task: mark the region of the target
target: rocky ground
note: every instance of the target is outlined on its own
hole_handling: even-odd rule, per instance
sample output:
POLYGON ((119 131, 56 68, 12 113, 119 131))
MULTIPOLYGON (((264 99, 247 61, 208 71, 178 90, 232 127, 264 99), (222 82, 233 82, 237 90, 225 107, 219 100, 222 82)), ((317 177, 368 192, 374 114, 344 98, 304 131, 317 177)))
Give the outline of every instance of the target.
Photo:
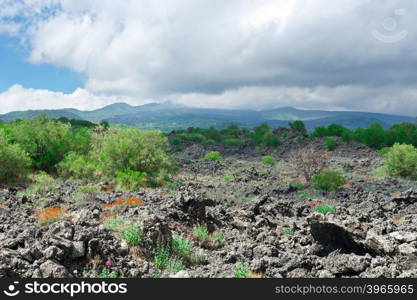
POLYGON ((310 143, 322 148, 322 140, 306 141, 293 145, 287 144, 273 151, 265 149, 219 149, 224 158, 223 162, 199 160, 210 149, 197 145, 189 145, 173 155, 182 167, 170 187, 133 192, 118 192, 106 183, 99 184, 101 191, 76 202, 72 201, 81 183, 61 182, 58 188, 41 197, 21 195, 24 188, 0 188, 0 277, 93 277, 114 274, 120 277, 233 277, 239 264, 250 271, 250 277, 270 277, 281 278, 312 277, 417 277, 417 187, 415 182, 386 179, 372 172, 381 166, 381 160, 374 151, 360 145, 339 143, 337 149, 331 153, 331 165, 344 173, 349 182, 341 191, 323 194, 307 189, 297 190, 291 184, 298 176, 289 161, 289 149, 310 143), (186 239, 194 246, 187 257, 174 253, 170 254, 182 261, 184 269, 161 270, 154 263, 155 251, 163 245, 169 247, 176 235, 186 239), (107 225, 110 218, 123 220, 140 228, 141 241, 138 246, 128 245, 119 231, 107 225), (54 223, 40 226, 37 216, 40 202, 43 207, 65 207, 65 213, 54 223), (314 211, 317 203, 329 203, 336 207, 335 213, 324 215, 314 211), (194 227, 206 226, 210 235, 207 240, 198 239, 193 232, 194 227), (117 199, 140 198, 143 202, 136 205, 112 205, 117 199), (259 159, 264 155, 273 155, 279 163, 274 166, 263 165, 259 159))

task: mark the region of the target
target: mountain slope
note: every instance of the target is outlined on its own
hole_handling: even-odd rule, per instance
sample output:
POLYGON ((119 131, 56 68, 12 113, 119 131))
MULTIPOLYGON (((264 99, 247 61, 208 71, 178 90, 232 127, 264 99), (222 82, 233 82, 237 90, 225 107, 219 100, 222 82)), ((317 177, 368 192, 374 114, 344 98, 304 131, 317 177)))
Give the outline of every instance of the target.
POLYGON ((275 127, 280 126, 287 126, 289 121, 298 120, 303 120, 310 131, 318 126, 324 126, 333 123, 342 125, 350 128, 367 127, 376 121, 385 127, 402 122, 415 122, 415 118, 410 117, 375 113, 343 111, 302 110, 290 107, 286 107, 270 110, 259 111, 247 110, 237 110, 215 109, 188 107, 166 102, 164 103, 154 103, 138 106, 134 106, 124 103, 116 103, 93 111, 82 111, 74 109, 48 110, 33 110, 17 112, 11 112, 0 116, 0 120, 9 121, 31 118, 41 115, 47 115, 53 118, 66 117, 72 119, 83 119, 94 122, 98 122, 107 119, 110 123, 128 125, 143 128, 159 129, 165 131, 191 127, 212 127, 222 128, 234 123, 244 127, 253 127, 265 122, 275 127))

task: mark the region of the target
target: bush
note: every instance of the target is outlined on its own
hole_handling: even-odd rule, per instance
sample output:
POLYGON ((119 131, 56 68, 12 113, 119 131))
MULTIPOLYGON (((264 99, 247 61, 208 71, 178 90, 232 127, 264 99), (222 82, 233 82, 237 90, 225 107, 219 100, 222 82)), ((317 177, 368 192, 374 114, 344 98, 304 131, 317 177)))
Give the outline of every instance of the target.
POLYGON ((99 178, 101 174, 100 169, 98 163, 93 161, 85 155, 81 155, 74 152, 69 152, 66 156, 57 166, 57 170, 59 175, 64 178, 78 179, 88 181, 93 181, 99 178))
POLYGON ((227 137, 222 140, 222 144, 226 146, 236 147, 240 147, 244 145, 244 142, 241 140, 237 138, 229 137, 227 137))
POLYGON ((322 172, 315 175, 314 176, 312 180, 313 184, 313 187, 318 190, 327 191, 338 191, 345 183, 346 185, 346 180, 339 172, 332 170, 327 170, 322 172))
POLYGON ((92 156, 96 158, 102 167, 103 173, 109 177, 115 176, 118 171, 125 172, 128 170, 137 172, 146 173, 149 181, 152 177, 162 181, 167 175, 174 170, 174 165, 172 160, 168 153, 169 148, 167 139, 160 131, 142 131, 134 129, 129 129, 125 130, 109 130, 104 134, 97 134, 94 138, 94 152, 92 156))
POLYGON ((378 156, 383 157, 390 151, 391 151, 392 147, 384 147, 378 151, 378 156))
POLYGON ((275 148, 281 145, 283 143, 271 132, 267 132, 263 137, 262 141, 262 145, 266 146, 267 147, 271 147, 275 148))
POLYGON ((10 125, 12 140, 20 145, 28 154, 31 158, 35 167, 40 170, 49 171, 54 170, 55 165, 60 162, 71 149, 73 145, 72 138, 72 132, 70 124, 66 124, 43 117, 38 117, 38 118, 16 122, 10 125))
POLYGON ((123 239, 128 245, 135 246, 139 245, 141 241, 141 232, 136 225, 131 225, 131 226, 125 229, 121 232, 121 235, 123 239))
POLYGON ((336 210, 334 206, 326 204, 319 204, 321 205, 317 205, 315 209, 316 211, 317 212, 318 212, 325 215, 328 214, 333 214, 335 211, 336 210))
POLYGON ((297 121, 291 122, 290 121, 289 126, 292 130, 297 131, 304 134, 305 133, 307 132, 304 121, 299 120, 295 120, 297 121))
POLYGON ((328 162, 328 157, 326 152, 322 150, 316 149, 313 145, 305 148, 301 148, 292 152, 291 157, 290 163, 298 173, 304 177, 309 184, 313 176, 321 171, 327 166, 328 162))
POLYGON ((218 151, 213 151, 208 153, 204 156, 203 160, 204 158, 204 160, 213 161, 222 161, 222 157, 218 151))
POLYGON ((417 181, 417 149, 411 145, 401 144, 396 143, 392 148, 385 156, 384 164, 388 174, 394 177, 400 177, 412 179, 417 181))
POLYGON ((329 137, 327 138, 326 138, 325 142, 325 146, 326 150, 331 151, 333 151, 336 147, 337 140, 334 138, 329 137))
POLYGON ((190 241, 186 239, 179 236, 174 235, 172 238, 172 250, 180 256, 183 257, 187 257, 192 253, 193 249, 193 247, 190 241))
POLYGON ((8 183, 24 179, 30 170, 31 161, 29 157, 25 151, 21 149, 19 145, 13 145, 8 143, 5 136, 4 132, 0 128, 0 183, 8 183))
POLYGON ((237 263, 236 265, 236 269, 234 274, 234 278, 249 278, 250 276, 250 269, 248 265, 240 263, 237 263))
POLYGON ((263 156, 261 160, 262 162, 263 163, 269 165, 274 165, 276 164, 276 160, 271 156, 264 156, 264 158, 263 156))
POLYGON ((127 171, 116 171, 116 180, 121 187, 129 191, 135 191, 142 187, 146 185, 146 173, 129 170, 125 170, 127 171))

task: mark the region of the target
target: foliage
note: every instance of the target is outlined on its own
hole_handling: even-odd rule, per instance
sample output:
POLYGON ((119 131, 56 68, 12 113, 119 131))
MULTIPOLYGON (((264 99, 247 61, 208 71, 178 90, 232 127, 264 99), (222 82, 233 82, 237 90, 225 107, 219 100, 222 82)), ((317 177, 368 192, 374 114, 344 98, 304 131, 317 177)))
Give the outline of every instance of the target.
POLYGON ((248 265, 240 263, 238 263, 237 262, 235 271, 234 276, 234 278, 249 278, 251 273, 250 274, 250 269, 248 265))
POLYGON ((97 162, 93 161, 86 155, 82 155, 75 152, 69 152, 66 156, 57 166, 57 170, 59 175, 64 178, 74 179, 78 179, 86 181, 94 181, 100 178, 101 173, 99 165, 97 162))
POLYGON ((204 156, 203 160, 204 158, 204 160, 213 161, 221 161, 223 160, 221 154, 217 151, 212 151, 208 153, 204 156))
POLYGON ((297 121, 291 122, 290 121, 289 126, 292 130, 297 131, 304 134, 307 133, 306 127, 304 122, 300 120, 295 120, 297 121))
POLYGON ((317 212, 325 215, 328 214, 333 214, 335 211, 335 207, 331 205, 325 204, 320 204, 316 206, 315 209, 317 212))
POLYGON ((30 170, 31 161, 29 157, 25 151, 18 145, 13 144, 9 144, 6 139, 6 135, 4 130, 0 129, 0 183, 8 183, 20 180, 26 177, 30 170))
POLYGON ((277 163, 274 157, 270 156, 263 156, 261 160, 263 164, 271 165, 275 165, 277 163))
POLYGON ((107 229, 112 230, 118 230, 124 226, 125 224, 125 220, 121 218, 108 218, 107 220, 106 218, 105 224, 104 224, 107 229))
POLYGON ((141 187, 145 186, 146 184, 146 173, 135 171, 130 170, 127 170, 123 171, 116 171, 116 180, 121 187, 129 191, 136 191, 141 187))
POLYGON ((195 238, 203 242, 207 241, 209 239, 209 235, 207 227, 203 226, 195 226, 193 229, 193 234, 194 238, 195 238))
POLYGON ((230 137, 226 137, 222 140, 222 144, 226 146, 236 147, 240 147, 244 145, 245 144, 244 141, 243 141, 238 138, 230 137))
POLYGON ((174 170, 174 165, 172 160, 168 153, 168 142, 166 137, 159 131, 141 131, 134 129, 127 129, 125 130, 109 130, 104 134, 98 134, 94 136, 94 153, 100 164, 105 175, 112 177, 119 171, 124 172, 128 170, 147 174, 148 178, 163 178, 168 174, 174 170))
POLYGON ((384 159, 385 157, 384 165, 387 172, 389 176, 396 177, 400 177, 412 179, 417 181, 417 148, 410 145, 396 143, 391 150, 385 154, 384 159))
POLYGON ((326 138, 324 143, 325 147, 325 149, 329 151, 333 151, 336 147, 337 140, 335 138, 329 137, 327 138, 326 138))
POLYGON ((125 242, 129 245, 133 246, 137 246, 140 244, 141 240, 141 232, 137 225, 134 224, 125 229, 121 231, 121 236, 125 242))
POLYGON ((327 191, 338 191, 342 186, 346 184, 346 180, 338 171, 332 170, 326 170, 322 172, 315 175, 314 176, 312 180, 313 184, 313 187, 318 190, 327 191))
POLYGON ((182 257, 188 257, 191 253, 193 249, 193 247, 190 241, 182 237, 175 235, 174 235, 172 239, 172 248, 175 253, 182 257))
POLYGON ((42 171, 39 174, 33 175, 32 180, 33 178, 33 183, 27 187, 27 189, 21 195, 34 196, 46 197, 49 194, 53 194, 58 192, 60 186, 58 182, 52 177, 46 173, 42 171))
POLYGON ((19 144, 28 154, 32 159, 34 167, 40 170, 49 171, 53 171, 56 164, 60 162, 67 153, 71 151, 74 144, 73 141, 73 134, 70 125, 59 122, 43 117, 37 117, 39 118, 10 123, 11 136, 11 140, 15 143, 19 144))
POLYGON ((214 244, 216 247, 220 247, 224 244, 225 240, 225 238, 224 234, 220 231, 216 231, 212 233, 211 238, 214 243, 214 244))
POLYGON ((161 270, 165 270, 170 273, 178 272, 185 269, 185 267, 182 261, 176 258, 170 256, 170 252, 168 248, 159 246, 155 249, 154 248, 153 257, 153 262, 157 268, 161 270))

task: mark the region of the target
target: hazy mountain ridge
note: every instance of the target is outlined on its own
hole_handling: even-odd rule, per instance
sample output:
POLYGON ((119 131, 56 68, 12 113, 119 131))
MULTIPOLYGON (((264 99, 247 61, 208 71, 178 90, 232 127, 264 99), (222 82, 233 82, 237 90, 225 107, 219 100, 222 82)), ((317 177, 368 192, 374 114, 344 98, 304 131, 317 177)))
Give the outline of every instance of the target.
POLYGON ((41 110, 16 111, 0 115, 0 120, 9 121, 31 118, 41 115, 47 115, 53 118, 65 117, 72 119, 83 119, 95 122, 106 120, 112 123, 128 125, 140 128, 153 128, 167 131, 190 127, 208 127, 213 126, 219 128, 225 127, 232 122, 244 127, 252 127, 264 122, 268 123, 272 126, 286 126, 290 120, 303 120, 310 130, 318 126, 324 126, 333 123, 342 125, 349 128, 366 127, 375 122, 387 127, 403 122, 415 122, 415 118, 411 117, 376 113, 344 111, 303 110, 290 107, 259 111, 249 110, 237 110, 215 109, 188 107, 167 102, 164 103, 152 103, 139 106, 134 106, 124 103, 116 103, 91 111, 83 111, 75 109, 41 110))

